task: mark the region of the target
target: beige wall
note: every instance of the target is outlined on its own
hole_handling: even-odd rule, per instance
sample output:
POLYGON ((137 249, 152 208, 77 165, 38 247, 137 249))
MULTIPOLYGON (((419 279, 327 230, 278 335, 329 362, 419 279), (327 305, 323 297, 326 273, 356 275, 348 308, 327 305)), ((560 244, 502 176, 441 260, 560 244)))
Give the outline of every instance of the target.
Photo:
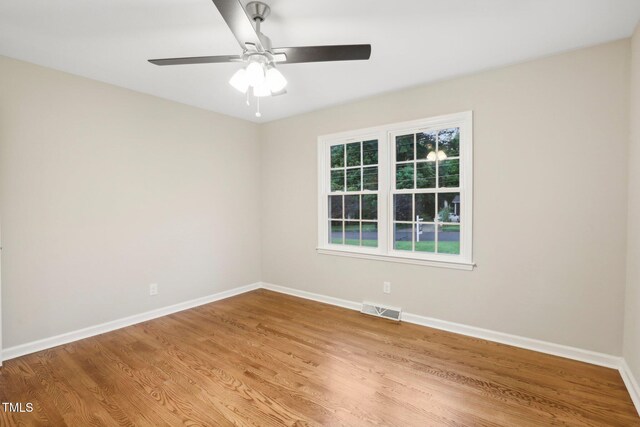
POLYGON ((636 30, 631 42, 631 106, 630 110, 631 140, 629 155, 628 230, 627 277, 625 330, 624 339, 624 356, 636 378, 640 380, 640 226, 639 222, 640 218, 640 25, 636 30))
POLYGON ((382 96, 262 125, 262 263, 263 281, 355 301, 370 300, 400 306, 408 312, 611 354, 622 354, 626 239, 627 154, 629 119, 629 40, 625 40, 382 96), (318 135, 469 110, 474 110, 475 178, 474 201, 474 253, 478 268, 470 272, 322 255, 315 253, 317 224, 316 163, 316 139, 318 135), (392 281, 392 295, 382 294, 382 281, 392 281))
POLYGON ((2 256, 2 311, 5 348, 199 297, 260 280, 259 180, 259 153, 257 125, 6 58, 0 57, 0 212, 4 250, 2 256), (148 283, 159 283, 159 296, 148 296, 148 283))
MULTIPOLYGON (((629 120, 629 44, 626 40, 377 97, 259 126, 249 123, 28 64, 0 57, 0 223, 3 237, 2 289, 5 348, 108 321, 260 280, 356 301, 371 300, 400 306, 413 313, 612 354, 622 353, 626 239, 627 151, 629 120), (468 110, 474 110, 475 176, 474 251, 478 268, 470 272, 337 257, 316 254, 316 139, 318 135, 468 110), (159 296, 148 297, 148 283, 160 284, 159 296), (392 281, 392 295, 382 294, 382 281, 392 281)), ((630 241, 626 355, 638 374, 637 308, 639 275, 632 264, 640 251, 640 237, 630 241)), ((631 187, 630 226, 640 210, 631 187)), ((637 177, 632 147, 631 177, 637 177)))

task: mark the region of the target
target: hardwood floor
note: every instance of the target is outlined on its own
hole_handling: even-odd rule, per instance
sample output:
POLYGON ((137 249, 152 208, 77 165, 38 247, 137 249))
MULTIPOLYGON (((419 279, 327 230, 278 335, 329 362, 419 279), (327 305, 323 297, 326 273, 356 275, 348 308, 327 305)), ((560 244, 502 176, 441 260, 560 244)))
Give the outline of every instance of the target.
POLYGON ((560 425, 593 426, 640 426, 640 420, 617 371, 419 326, 370 317, 352 311, 263 290, 253 292, 6 362, 0 373, 0 402, 32 402, 34 409, 32 413, 9 413, 0 409, 0 425, 98 426, 102 425, 185 426, 373 425, 398 426, 537 426, 560 425))

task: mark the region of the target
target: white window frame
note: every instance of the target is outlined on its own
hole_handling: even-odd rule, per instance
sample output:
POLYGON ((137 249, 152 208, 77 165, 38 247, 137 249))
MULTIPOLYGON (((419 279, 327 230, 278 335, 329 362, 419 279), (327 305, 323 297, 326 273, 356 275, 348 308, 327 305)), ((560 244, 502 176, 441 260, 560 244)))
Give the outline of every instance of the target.
MULTIPOLYGON (((321 254, 345 256, 394 262, 469 270, 474 268, 472 248, 473 220, 473 116, 471 111, 465 112, 333 134, 318 137, 318 243, 317 252, 321 254), (460 255, 401 251, 393 249, 393 194, 400 192, 415 193, 421 190, 393 190, 395 185, 395 136, 457 126, 460 130, 460 188, 461 210, 460 255), (330 182, 330 146, 378 139, 378 248, 329 243, 329 229, 328 196, 334 194, 354 195, 377 193, 369 191, 331 193, 330 182)), ((450 189, 456 193, 459 189, 450 189)))

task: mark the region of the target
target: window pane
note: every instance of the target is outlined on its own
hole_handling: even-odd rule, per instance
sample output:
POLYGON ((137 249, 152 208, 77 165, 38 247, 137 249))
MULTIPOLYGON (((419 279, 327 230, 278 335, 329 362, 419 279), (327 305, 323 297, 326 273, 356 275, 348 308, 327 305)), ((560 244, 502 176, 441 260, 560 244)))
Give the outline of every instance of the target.
POLYGON ((343 244, 343 221, 330 221, 330 229, 329 242, 333 244, 343 244))
POLYGON ((345 187, 344 182, 345 171, 343 170, 332 170, 331 173, 331 191, 344 191, 345 187))
POLYGON ((330 218, 339 219, 343 219, 343 196, 329 196, 329 210, 330 218))
POLYGON ((454 159, 452 160, 445 160, 439 162, 439 187, 447 187, 451 188, 455 187, 459 187, 459 159, 454 159))
POLYGON ((412 221, 412 194, 398 194, 394 196, 394 220, 399 221, 412 221))
POLYGON ((459 156, 459 143, 460 137, 459 128, 452 128, 450 129, 444 129, 439 132, 438 149, 444 152, 447 157, 455 157, 459 156))
POLYGON ((416 180, 417 188, 436 188, 436 166, 435 162, 420 162, 416 164, 417 170, 416 169, 417 175, 416 180))
POLYGON ((362 196, 362 219, 373 220, 377 219, 377 194, 368 194, 362 196))
POLYGON ((344 167, 344 145, 337 145, 331 147, 331 168, 342 167, 344 167))
POLYGON ((378 164, 378 140, 372 140, 363 142, 363 164, 367 165, 378 164))
POLYGON ((405 164, 397 165, 396 172, 396 189, 409 189, 414 188, 414 164, 412 163, 410 164, 405 164))
POLYGON ((345 196, 344 205, 345 203, 345 219, 353 219, 357 220, 360 219, 360 195, 351 195, 349 196, 345 196))
POLYGON ((363 170, 363 190, 369 190, 376 191, 378 188, 378 167, 364 167, 363 170))
POLYGON ((435 252, 435 225, 431 224, 425 224, 418 223, 416 226, 416 234, 415 251, 424 252, 435 252))
POLYGON ((356 142, 358 143, 353 143, 347 144, 346 152, 347 154, 347 166, 361 166, 361 142, 356 142))
POLYGON ((378 228, 377 223, 373 222, 369 223, 364 221, 361 226, 362 238, 362 246, 373 247, 378 247, 378 228))
POLYGON ((351 245, 360 246, 360 222, 345 222, 345 245, 351 245))
POLYGON ((394 249, 401 250, 412 251, 412 236, 413 224, 400 224, 396 223, 394 226, 394 249))
POLYGON ((401 136, 396 136, 396 161, 406 161, 414 159, 414 135, 405 135, 401 136))
POLYGON ((415 194, 415 215, 420 218, 417 218, 418 221, 430 222, 434 221, 435 213, 436 198, 435 194, 415 194))
POLYGON ((361 171, 360 167, 355 169, 347 169, 347 191, 361 191, 361 171))
POLYGON ((421 133, 417 134, 416 158, 419 160, 427 159, 428 154, 436 150, 436 132, 429 132, 427 133, 421 133))
POLYGON ((461 212, 460 197, 459 193, 438 193, 438 221, 442 222, 446 222, 459 223, 461 218, 461 212))
POLYGON ((455 225, 448 224, 438 226, 438 253, 455 254, 460 254, 460 225, 454 224, 455 225))

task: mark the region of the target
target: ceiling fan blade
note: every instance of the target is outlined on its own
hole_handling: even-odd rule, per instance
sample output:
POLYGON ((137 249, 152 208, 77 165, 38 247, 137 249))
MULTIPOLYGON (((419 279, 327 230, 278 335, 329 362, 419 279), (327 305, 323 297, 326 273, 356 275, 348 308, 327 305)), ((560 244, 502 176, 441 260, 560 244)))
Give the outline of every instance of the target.
POLYGON ((361 44, 357 45, 312 46, 276 48, 271 49, 274 55, 282 54, 286 55, 286 60, 278 62, 283 64, 292 63, 320 62, 331 61, 368 60, 371 54, 371 45, 367 44, 361 44))
POLYGON ((239 0, 212 0, 237 40, 244 51, 247 43, 253 44, 260 52, 264 51, 262 43, 256 31, 250 18, 247 14, 243 6, 239 0))
POLYGON ((168 65, 201 64, 212 63, 242 62, 242 58, 237 55, 224 55, 220 56, 213 56, 191 57, 177 58, 155 59, 148 60, 150 63, 161 66, 168 65))

